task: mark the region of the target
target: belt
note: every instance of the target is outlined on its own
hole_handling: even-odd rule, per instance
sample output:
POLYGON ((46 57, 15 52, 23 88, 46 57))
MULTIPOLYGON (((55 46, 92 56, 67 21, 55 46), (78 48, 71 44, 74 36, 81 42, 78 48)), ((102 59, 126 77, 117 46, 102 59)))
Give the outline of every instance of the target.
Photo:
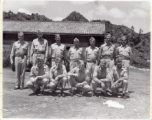
POLYGON ((123 60, 129 60, 131 59, 126 56, 121 55, 121 56, 116 57, 123 60))
POLYGON ((69 61, 77 62, 81 59, 72 59, 69 61))
POLYGON ((96 61, 92 60, 87 60, 87 62, 92 63, 96 63, 96 61))
POLYGON ((34 51, 34 54, 45 54, 45 51, 34 51))
POLYGON ((111 56, 109 55, 103 55, 102 58, 107 59, 111 59, 111 56))
POLYGON ((17 54, 16 53, 15 57, 19 57, 24 58, 25 55, 17 54))

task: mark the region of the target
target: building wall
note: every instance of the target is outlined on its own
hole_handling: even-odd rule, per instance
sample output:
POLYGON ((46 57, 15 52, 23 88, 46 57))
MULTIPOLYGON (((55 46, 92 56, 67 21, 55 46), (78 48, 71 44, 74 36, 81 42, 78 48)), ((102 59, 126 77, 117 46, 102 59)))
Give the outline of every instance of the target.
MULTIPOLYGON (((80 46, 85 48, 85 47, 89 46, 89 40, 91 36, 85 35, 87 36, 81 35, 61 35, 61 43, 68 44, 73 44, 73 42, 74 38, 78 38, 80 42, 80 46)), ((12 46, 13 43, 18 40, 18 38, 17 34, 12 34, 4 33, 3 36, 3 43, 4 47, 5 45, 9 46, 8 45, 12 46)), ((37 38, 36 34, 25 34, 24 36, 24 40, 28 42, 29 42, 30 45, 32 41, 37 38)), ((96 46, 99 46, 97 47, 102 46, 100 45, 104 43, 104 37, 102 36, 93 36, 91 37, 95 37, 96 41, 96 46)), ((44 35, 43 37, 48 40, 49 47, 52 43, 55 43, 54 35, 44 35)))

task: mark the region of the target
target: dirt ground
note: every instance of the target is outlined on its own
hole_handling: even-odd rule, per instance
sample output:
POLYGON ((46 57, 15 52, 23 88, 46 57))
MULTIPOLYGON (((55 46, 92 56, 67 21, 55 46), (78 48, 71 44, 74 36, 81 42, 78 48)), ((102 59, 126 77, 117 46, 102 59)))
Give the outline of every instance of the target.
MULTIPOLYGON (((66 91, 67 95, 66 97, 51 96, 48 90, 46 90, 46 95, 44 96, 35 96, 29 95, 33 92, 28 89, 20 90, 15 90, 13 89, 16 81, 15 77, 15 73, 10 70, 12 69, 6 68, 4 69, 3 70, 3 118, 66 118, 77 118, 81 119, 90 118, 98 118, 106 119, 110 118, 115 119, 123 119, 136 118, 149 119, 150 117, 150 72, 145 72, 133 69, 130 70, 129 89, 130 94, 130 98, 128 99, 117 98, 111 97, 87 97, 89 96, 82 97, 74 96, 72 97, 68 95, 68 90, 66 91), (103 103, 107 101, 108 100, 112 100, 118 102, 123 105, 124 105, 124 109, 113 108, 103 104, 103 103)), ((26 76, 25 83, 28 79, 29 72, 26 72, 26 76)))

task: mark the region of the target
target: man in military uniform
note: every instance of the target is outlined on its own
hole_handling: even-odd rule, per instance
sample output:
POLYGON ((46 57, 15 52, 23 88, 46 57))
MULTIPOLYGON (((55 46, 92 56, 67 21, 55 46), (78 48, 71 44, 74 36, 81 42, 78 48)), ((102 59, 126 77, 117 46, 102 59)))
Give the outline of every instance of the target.
POLYGON ((100 59, 105 59, 106 61, 107 66, 108 66, 111 70, 114 64, 114 59, 113 61, 114 57, 114 50, 115 46, 111 43, 111 33, 107 33, 106 38, 106 40, 104 44, 102 45, 101 46, 99 51, 100 57, 100 59))
POLYGON ((57 58, 56 57, 55 62, 56 65, 51 67, 50 72, 50 84, 48 85, 50 89, 51 89, 54 94, 57 87, 57 85, 61 87, 61 90, 59 95, 57 96, 61 96, 65 97, 64 91, 67 81, 67 76, 66 78, 67 72, 65 67, 62 63, 62 62, 61 58, 57 58))
POLYGON ((11 64, 14 64, 15 62, 15 67, 17 80, 17 83, 14 89, 21 89, 19 88, 23 89, 24 88, 24 84, 25 74, 26 65, 29 61, 29 46, 28 42, 24 41, 24 34, 23 32, 19 32, 18 34, 18 38, 19 40, 15 42, 14 43, 11 51, 10 60, 11 64), (15 61, 13 59, 15 55, 15 61))
POLYGON ((112 91, 114 94, 118 94, 119 88, 123 88, 121 89, 123 90, 121 94, 119 92, 119 96, 120 94, 123 98, 127 98, 129 97, 128 90, 128 77, 127 70, 124 66, 123 68, 122 61, 122 59, 120 58, 118 58, 116 62, 116 66, 113 67, 112 72, 112 80, 111 87, 112 91))
POLYGON ((28 84, 26 84, 28 88, 32 89, 35 94, 38 94, 40 91, 41 89, 41 93, 39 94, 43 95, 44 94, 44 90, 47 86, 48 83, 49 85, 49 70, 48 66, 44 64, 44 60, 43 56, 42 56, 38 54, 36 57, 37 61, 36 65, 32 66, 30 73, 30 80, 26 83, 28 84))
POLYGON ((123 35, 122 40, 122 45, 117 48, 116 53, 116 57, 122 59, 123 66, 127 68, 128 76, 129 74, 129 72, 130 60, 132 53, 131 47, 127 45, 128 40, 127 42, 127 36, 125 35, 123 35))
POLYGON ((51 44, 49 51, 49 55, 51 59, 51 66, 55 66, 56 65, 55 62, 55 58, 57 57, 62 59, 63 60, 65 61, 63 62, 67 61, 65 62, 69 61, 67 59, 66 48, 64 44, 61 44, 60 39, 61 41, 61 38, 59 34, 55 34, 55 38, 56 42, 57 43, 51 44))
POLYGON ((80 91, 80 95, 82 95, 87 92, 92 91, 91 86, 90 88, 91 79, 90 72, 86 69, 85 69, 84 65, 84 61, 80 60, 79 59, 78 66, 73 69, 69 72, 67 76, 68 76, 68 80, 70 84, 71 88, 71 89, 70 93, 72 97, 74 93, 74 88, 77 88, 78 91, 80 91))
POLYGON ((48 52, 48 41, 47 40, 43 38, 43 34, 41 30, 38 30, 37 33, 38 38, 34 39, 31 45, 31 49, 30 60, 33 65, 36 65, 36 61, 37 61, 36 57, 38 54, 42 56, 44 60, 44 64, 45 63, 47 62, 48 52))
POLYGON ((74 40, 74 46, 69 49, 68 56, 70 60, 70 71, 74 68, 78 66, 78 64, 77 64, 79 59, 80 61, 82 58, 82 48, 79 47, 79 40, 80 39, 76 38, 74 40))
POLYGON ((85 49, 85 54, 86 66, 86 70, 87 68, 90 72, 92 77, 94 70, 94 69, 97 64, 99 60, 99 48, 95 46, 95 39, 96 38, 92 37, 90 39, 90 46, 85 49))
POLYGON ((110 71, 106 64, 106 60, 105 59, 101 59, 100 61, 100 65, 95 67, 95 70, 94 70, 92 83, 93 93, 95 96, 97 87, 101 87, 102 89, 102 90, 101 94, 105 95, 109 94, 109 90, 111 92, 110 90, 111 86, 111 82, 112 78, 110 72, 110 71))

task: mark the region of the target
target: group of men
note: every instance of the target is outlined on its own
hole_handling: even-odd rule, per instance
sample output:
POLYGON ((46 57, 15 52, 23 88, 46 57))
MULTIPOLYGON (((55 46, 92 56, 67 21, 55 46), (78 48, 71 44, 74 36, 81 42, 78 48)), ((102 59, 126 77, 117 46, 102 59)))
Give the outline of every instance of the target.
POLYGON ((19 31, 18 36, 18 41, 14 42, 10 56, 11 64, 15 63, 16 74, 17 78, 17 83, 14 89, 24 89, 25 68, 27 64, 32 63, 32 67, 30 73, 30 80, 26 84, 27 87, 33 90, 34 93, 36 94, 40 93, 42 95, 44 94, 44 90, 49 88, 53 94, 56 92, 57 88, 60 88, 59 96, 65 96, 65 89, 68 85, 70 89, 70 95, 73 96, 77 91, 80 95, 84 95, 85 93, 89 93, 92 95, 96 95, 97 89, 99 86, 101 89, 101 94, 105 96, 106 95, 115 95, 119 94, 124 98, 128 97, 128 82, 129 70, 130 58, 132 54, 131 49, 127 44, 127 36, 123 34, 121 41, 121 45, 117 46, 112 43, 111 38, 111 34, 109 31, 105 36, 105 43, 99 48, 94 45, 96 41, 94 37, 89 38, 90 46, 83 51, 83 48, 80 47, 80 42, 78 38, 73 39, 74 45, 69 50, 67 54, 66 50, 66 46, 61 43, 61 38, 59 34, 55 34, 55 41, 57 42, 48 46, 48 41, 43 38, 43 34, 41 30, 38 30, 37 33, 38 38, 33 40, 32 44, 30 49, 28 42, 24 41, 24 33, 19 31), (67 71, 65 65, 70 64, 70 71, 67 71), (46 64, 49 59, 52 67, 48 67, 46 64), (122 91, 120 93, 119 88, 122 88, 122 91), (15 60, 12 59, 15 55, 15 60))

